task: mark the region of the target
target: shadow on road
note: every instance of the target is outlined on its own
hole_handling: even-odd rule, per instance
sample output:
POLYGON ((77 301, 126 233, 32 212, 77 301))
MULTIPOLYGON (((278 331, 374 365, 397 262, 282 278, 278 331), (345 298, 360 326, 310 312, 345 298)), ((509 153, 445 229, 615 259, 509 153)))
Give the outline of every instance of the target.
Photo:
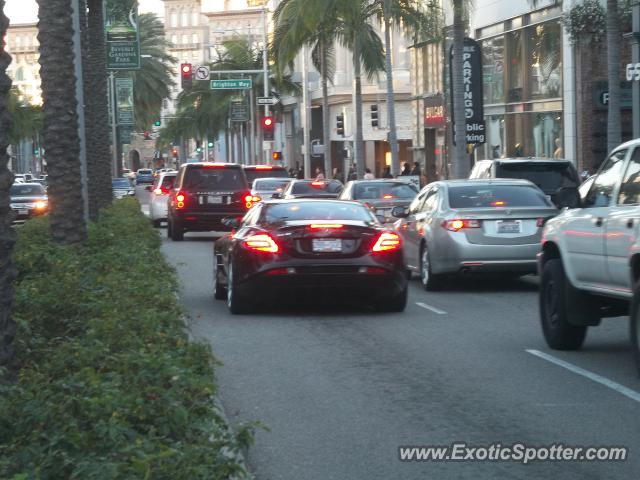
POLYGON ((490 293, 509 292, 537 292, 539 287, 539 276, 529 275, 520 277, 493 275, 479 275, 459 276, 448 278, 442 292, 471 292, 475 293, 482 292, 490 293))

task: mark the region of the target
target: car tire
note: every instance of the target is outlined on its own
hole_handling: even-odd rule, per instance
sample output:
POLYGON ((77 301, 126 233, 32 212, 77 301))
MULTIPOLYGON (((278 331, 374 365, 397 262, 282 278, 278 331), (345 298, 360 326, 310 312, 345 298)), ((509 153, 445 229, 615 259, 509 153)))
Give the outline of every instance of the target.
POLYGON ((640 282, 637 282, 634 288, 633 297, 629 314, 630 320, 630 332, 632 348, 632 351, 638 373, 640 376, 640 282))
POLYGON ((380 302, 377 306, 377 310, 381 312, 396 313, 402 312, 406 309, 408 297, 408 285, 405 285, 401 292, 385 302, 380 302))
POLYGON ((217 255, 214 250, 214 270, 213 275, 214 273, 213 288, 214 298, 217 300, 223 300, 227 299, 227 290, 226 286, 222 286, 219 281, 220 271, 220 266, 218 261, 217 255))
POLYGON ((184 232, 181 226, 175 222, 169 220, 169 224, 168 231, 170 230, 169 237, 174 241, 182 241, 184 238, 184 232))
POLYGON ((252 306, 251 302, 241 289, 235 283, 233 269, 233 262, 229 260, 227 280, 227 305, 231 313, 235 315, 247 314, 252 312, 252 306))
POLYGON ((426 244, 423 243, 420 252, 420 279, 424 289, 427 291, 437 291, 442 289, 444 285, 444 275, 440 274, 433 274, 431 266, 431 258, 426 244))
POLYGON ((580 349, 585 339, 588 326, 579 326, 571 324, 569 320, 570 316, 589 312, 579 312, 575 309, 584 310, 583 305, 588 306, 592 303, 585 299, 586 294, 573 287, 567 279, 561 259, 550 259, 544 264, 540 284, 539 306, 541 323, 544 337, 549 347, 556 350, 575 350, 580 349))

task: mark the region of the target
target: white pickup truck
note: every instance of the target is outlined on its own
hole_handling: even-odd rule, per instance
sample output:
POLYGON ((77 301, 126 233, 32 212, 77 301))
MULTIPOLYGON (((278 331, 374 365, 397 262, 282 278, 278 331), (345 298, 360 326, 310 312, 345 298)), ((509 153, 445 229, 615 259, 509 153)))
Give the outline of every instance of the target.
POLYGON ((640 371, 640 138, 617 147, 603 163, 582 203, 581 208, 563 210, 560 215, 548 221, 543 231, 541 251, 538 256, 538 265, 541 278, 540 299, 540 316, 545 340, 552 349, 575 350, 582 346, 589 326, 598 326, 602 318, 629 314, 631 338, 635 360, 640 371))

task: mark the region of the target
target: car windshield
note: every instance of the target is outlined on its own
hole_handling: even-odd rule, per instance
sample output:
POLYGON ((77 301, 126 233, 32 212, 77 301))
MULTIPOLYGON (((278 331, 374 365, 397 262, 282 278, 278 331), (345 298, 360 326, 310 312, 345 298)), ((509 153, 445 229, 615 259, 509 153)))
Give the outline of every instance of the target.
POLYGON ((288 178, 287 170, 280 168, 264 168, 260 169, 256 168, 251 169, 245 169, 245 174, 248 181, 251 185, 256 179, 270 177, 288 178))
POLYGON ((45 196, 45 191, 42 185, 38 184, 13 184, 10 189, 10 196, 45 196))
POLYGON ((287 179, 257 179, 253 184, 253 189, 259 191, 282 191, 288 184, 291 181, 287 179))
POLYGON ((310 201, 308 202, 297 202, 272 204, 263 209, 261 216, 261 221, 268 224, 275 223, 279 223, 285 221, 308 220, 329 220, 352 221, 376 222, 375 218, 369 209, 362 205, 349 202, 335 202, 310 201))
POLYGON ((172 189, 174 185, 176 175, 165 175, 162 180, 162 185, 160 186, 164 189, 172 189))
POLYGON ((241 168, 196 167, 198 168, 187 168, 185 175, 184 186, 188 189, 194 189, 204 191, 221 191, 238 190, 247 189, 241 168))
POLYGON ((493 185, 481 184, 483 185, 463 186, 449 186, 449 201, 450 207, 455 209, 476 208, 541 207, 543 208, 552 207, 552 205, 547 199, 544 194, 537 189, 526 185, 493 185))
POLYGON ((579 181, 577 175, 571 165, 565 162, 560 162, 556 164, 549 162, 519 162, 515 163, 502 163, 497 166, 496 172, 497 178, 504 178, 525 179, 530 181, 536 185, 547 194, 554 193, 562 187, 578 187, 579 181))
POLYGON ((126 179, 113 179, 112 182, 112 187, 115 188, 126 189, 130 189, 131 187, 131 183, 126 179))
POLYGON ((138 169, 138 174, 145 175, 150 175, 152 174, 152 170, 148 169, 142 170, 143 169, 139 170, 138 169))
POLYGON ((382 199, 411 199, 415 197, 418 192, 414 187, 408 184, 396 182, 366 182, 354 184, 354 194, 353 198, 357 200, 362 200, 369 199, 373 200, 382 199))
POLYGON ((295 195, 308 194, 339 194, 342 189, 342 184, 338 181, 300 181, 294 183, 290 192, 295 195))

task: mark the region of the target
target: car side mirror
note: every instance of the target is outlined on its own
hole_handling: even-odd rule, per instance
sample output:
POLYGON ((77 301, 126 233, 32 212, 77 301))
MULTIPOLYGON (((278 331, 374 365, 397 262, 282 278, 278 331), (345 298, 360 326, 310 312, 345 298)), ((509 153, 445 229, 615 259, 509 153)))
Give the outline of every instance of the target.
POLYGON ((562 187, 557 191, 555 195, 554 202, 559 209, 567 208, 570 209, 581 208, 582 204, 582 200, 579 191, 577 187, 562 187))
POLYGON ((408 217, 408 213, 405 207, 399 206, 397 206, 393 208, 391 213, 393 217, 398 218, 404 218, 408 217))
POLYGON ((277 193, 273 193, 271 198, 276 199, 281 199, 283 198, 283 194, 280 192, 275 192, 277 193))
POLYGON ((221 223, 227 227, 233 229, 238 229, 241 225, 241 219, 240 219, 236 217, 226 217, 222 219, 221 223))

